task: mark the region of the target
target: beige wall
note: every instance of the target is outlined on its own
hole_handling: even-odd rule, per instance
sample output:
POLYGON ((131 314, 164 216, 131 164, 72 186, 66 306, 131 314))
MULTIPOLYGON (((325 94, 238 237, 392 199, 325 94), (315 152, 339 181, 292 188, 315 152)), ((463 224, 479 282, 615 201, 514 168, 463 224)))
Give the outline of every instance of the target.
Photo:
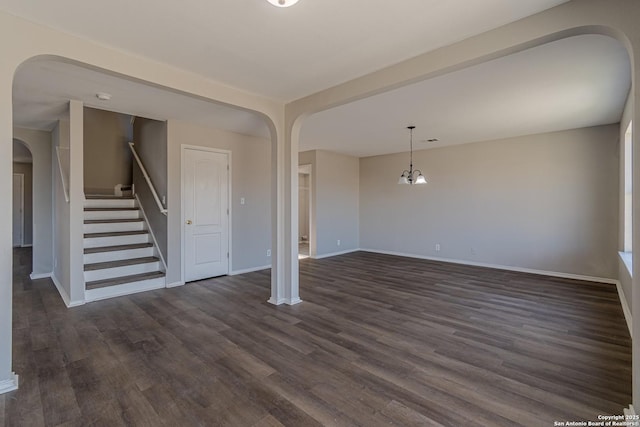
POLYGON ((24 199, 23 219, 24 223, 23 241, 23 245, 28 246, 32 245, 33 241, 33 212, 32 208, 33 202, 33 196, 32 163, 23 163, 13 162, 13 174, 22 174, 24 177, 23 185, 24 185, 23 195, 24 199))
POLYGON ((92 108, 84 107, 84 186, 86 194, 114 194, 114 187, 118 184, 130 185, 132 181, 132 158, 128 144, 131 138, 130 116, 92 108))
POLYGON ((231 257, 230 273, 238 271, 269 266, 272 259, 265 254, 271 247, 271 153, 271 146, 268 140, 201 126, 177 120, 171 120, 167 122, 168 137, 168 259, 167 284, 180 283, 182 275, 181 244, 180 232, 182 227, 181 216, 181 144, 222 149, 231 151, 231 257), (240 204, 240 198, 245 198, 245 205, 240 204))
POLYGON ((362 248, 421 256, 615 279, 618 274, 617 255, 618 233, 618 124, 471 144, 414 152, 414 165, 423 171, 429 182, 426 186, 397 185, 399 173, 408 166, 408 153, 362 158, 360 166, 360 229, 362 248), (434 249, 440 243, 440 252, 434 249))

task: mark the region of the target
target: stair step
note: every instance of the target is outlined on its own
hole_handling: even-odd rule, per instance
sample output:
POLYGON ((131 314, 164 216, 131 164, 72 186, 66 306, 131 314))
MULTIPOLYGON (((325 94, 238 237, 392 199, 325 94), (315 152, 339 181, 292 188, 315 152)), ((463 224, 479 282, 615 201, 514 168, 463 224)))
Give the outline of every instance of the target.
POLYGON ((101 288, 146 280, 165 277, 165 273, 160 271, 152 272, 119 277, 108 279, 86 282, 86 289, 88 290, 101 288))
POLYGON ((141 230, 137 231, 131 231, 115 232, 93 233, 88 233, 84 234, 84 238, 91 238, 112 237, 123 236, 138 235, 147 234, 150 232, 147 230, 141 230))
POLYGON ((148 248, 153 247, 153 243, 142 243, 138 244, 120 245, 99 247, 85 248, 84 250, 84 254, 91 254, 103 252, 107 252, 128 250, 135 249, 148 248))
POLYGON ((115 261, 103 262, 88 264, 84 264, 84 271, 93 271, 103 269, 111 268, 115 268, 125 266, 157 262, 159 261, 159 258, 152 256, 148 257, 136 258, 115 261))
POLYGON ((131 222, 142 222, 145 220, 142 218, 125 218, 121 219, 104 219, 86 220, 85 219, 84 224, 107 224, 131 222))
POLYGON ((139 207, 89 207, 85 207, 84 210, 86 212, 107 211, 130 211, 139 210, 139 207))
POLYGON ((114 200, 112 199, 121 200, 132 200, 135 198, 132 196, 125 196, 105 195, 85 195, 85 199, 90 200, 114 200))

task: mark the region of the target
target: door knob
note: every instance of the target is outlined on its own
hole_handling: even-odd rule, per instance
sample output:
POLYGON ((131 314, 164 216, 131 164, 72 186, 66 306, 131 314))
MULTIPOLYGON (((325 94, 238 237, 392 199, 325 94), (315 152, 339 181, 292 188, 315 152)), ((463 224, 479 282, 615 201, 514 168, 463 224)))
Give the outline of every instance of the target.
POLYGON ((191 225, 192 223, 192 221, 191 220, 187 220, 186 223, 187 225, 191 225))

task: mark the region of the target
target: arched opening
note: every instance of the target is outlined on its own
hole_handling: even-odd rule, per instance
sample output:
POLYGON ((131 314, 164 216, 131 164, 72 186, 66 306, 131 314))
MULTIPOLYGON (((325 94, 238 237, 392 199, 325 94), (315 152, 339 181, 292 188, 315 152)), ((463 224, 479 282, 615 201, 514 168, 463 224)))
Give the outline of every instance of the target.
MULTIPOLYGON (((58 58, 40 57, 23 63, 14 78, 14 123, 17 128, 38 127, 44 132, 51 132, 55 152, 53 160, 54 184, 61 184, 55 192, 53 216, 71 224, 77 222, 84 209, 84 230, 77 234, 85 246, 85 283, 101 282, 99 299, 106 297, 104 280, 111 278, 88 272, 97 263, 122 263, 131 257, 151 260, 165 277, 161 286, 175 286, 185 282, 182 240, 187 218, 181 219, 181 144, 223 149, 233 154, 234 164, 229 164, 230 186, 228 213, 228 244, 219 251, 229 262, 223 274, 236 274, 270 267, 271 237, 271 179, 250 180, 254 173, 267 178, 271 173, 272 132, 267 118, 261 114, 133 80, 58 58), (148 243, 153 245, 153 253, 114 258, 111 250, 108 258, 96 249, 86 236, 125 232, 113 229, 116 219, 112 211, 107 218, 97 217, 97 207, 89 206, 96 199, 113 198, 118 188, 128 191, 141 211, 142 231, 149 230, 148 243), (69 209, 66 193, 75 185, 80 187, 81 206, 69 209), (77 147, 83 151, 82 161, 73 161, 73 142, 69 143, 69 135, 76 128, 77 147), (81 117, 75 122, 69 111, 69 98, 79 101, 81 117), (96 88, 109 95, 98 98, 96 88), (130 160, 122 165, 112 163, 121 159, 130 160), (41 93, 48 93, 46 100, 38 99, 41 93), (113 178, 114 170, 123 172, 113 178), (255 158, 250 154, 263 152, 255 158), (47 108, 32 108, 36 104, 47 108), (63 183, 65 175, 70 183, 63 183)), ((70 254, 65 260, 55 258, 68 252, 66 233, 54 226, 53 281, 59 283, 67 305, 75 305, 95 298, 88 294, 89 287, 74 293, 69 284, 75 282, 59 266, 74 259, 70 254)), ((128 230, 134 226, 131 219, 121 220, 128 230)), ((126 245, 115 242, 96 247, 112 247, 126 245)), ((122 276, 113 276, 120 282, 122 276)))

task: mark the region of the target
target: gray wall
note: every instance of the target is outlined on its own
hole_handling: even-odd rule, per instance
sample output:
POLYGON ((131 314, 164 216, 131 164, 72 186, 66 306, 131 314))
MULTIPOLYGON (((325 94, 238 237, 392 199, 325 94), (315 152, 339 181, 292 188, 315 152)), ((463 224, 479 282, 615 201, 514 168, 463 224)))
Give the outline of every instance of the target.
POLYGON ((618 214, 618 151, 619 125, 610 125, 413 152, 414 165, 423 171, 429 182, 426 186, 397 185, 398 176, 408 165, 407 153, 363 158, 360 163, 360 231, 362 248, 421 256, 607 278, 617 278, 618 214), (441 251, 436 253, 435 244, 441 244, 441 251))
POLYGON ((52 221, 53 213, 52 186, 52 132, 17 128, 13 129, 14 137, 28 146, 32 157, 32 189, 33 193, 32 202, 32 227, 33 253, 32 273, 35 277, 45 275, 50 275, 53 270, 53 225, 52 221))
POLYGON ((32 163, 23 163, 13 162, 13 174, 22 174, 24 177, 24 202, 23 218, 24 224, 23 245, 28 246, 33 244, 33 196, 32 163))
POLYGON ((321 257, 341 252, 359 249, 359 212, 360 208, 359 199, 360 162, 358 158, 350 156, 322 150, 314 150, 306 152, 299 153, 299 164, 312 164, 311 185, 310 256, 315 257, 321 257))
POLYGON ((271 246, 271 145, 269 140, 201 126, 177 120, 171 120, 167 122, 168 135, 168 259, 167 284, 180 283, 182 274, 181 245, 181 144, 231 150, 232 189, 231 196, 231 228, 232 262, 229 269, 233 272, 269 266, 272 259, 265 254, 271 246), (245 198, 245 205, 240 205, 240 198, 245 198))
MULTIPOLYGON (((620 161, 619 166, 619 235, 618 251, 624 251, 624 220, 625 198, 625 171, 624 167, 625 159, 624 144, 626 131, 631 119, 633 111, 633 106, 631 100, 631 96, 628 96, 620 123, 619 134, 619 157, 620 161)), ((619 280, 621 284, 625 298, 630 310, 632 311, 632 280, 631 275, 621 259, 618 259, 619 265, 619 280)))
MULTIPOLYGON (((141 118, 136 118, 133 127, 133 141, 137 152, 161 200, 167 193, 167 126, 165 122, 141 118)), ((134 160, 133 177, 134 186, 157 242, 159 250, 166 261, 167 258, 167 216, 160 212, 149 188, 136 162, 134 160)))
POLYGON ((53 213, 54 233, 53 238, 54 258, 53 279, 66 303, 70 302, 71 286, 70 259, 71 255, 70 248, 70 204, 66 201, 60 171, 58 165, 56 150, 56 146, 69 148, 70 126, 69 122, 65 120, 60 120, 52 133, 52 158, 53 166, 52 170, 53 190, 53 213))
POLYGON ((84 112, 84 188, 86 194, 113 194, 116 184, 124 184, 128 185, 132 183, 132 158, 128 144, 131 134, 130 116, 112 112, 85 107, 84 112))

